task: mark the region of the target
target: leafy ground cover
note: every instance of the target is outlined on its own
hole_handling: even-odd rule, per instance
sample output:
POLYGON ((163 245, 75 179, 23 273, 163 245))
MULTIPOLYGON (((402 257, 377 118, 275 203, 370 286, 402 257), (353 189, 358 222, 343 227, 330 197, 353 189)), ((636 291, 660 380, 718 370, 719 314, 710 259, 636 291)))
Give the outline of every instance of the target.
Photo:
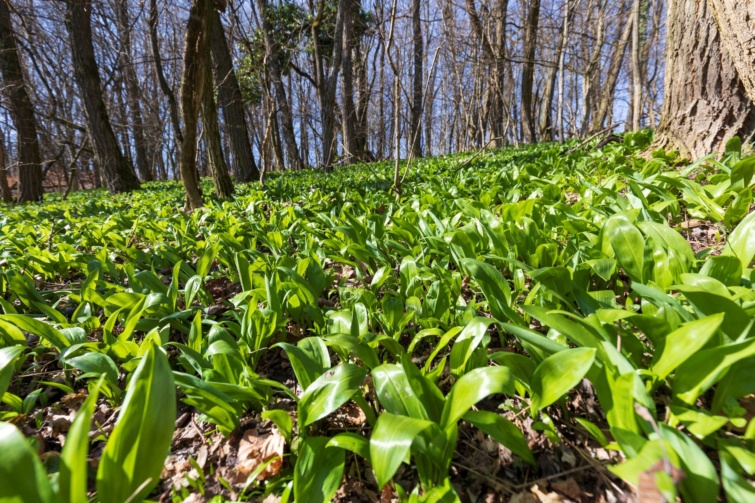
POLYGON ((391 165, 371 164, 324 174, 308 171, 269 177, 264 188, 249 184, 234 201, 212 202, 200 211, 184 214, 182 192, 176 183, 150 183, 145 190, 113 198, 99 192, 77 192, 64 201, 51 196, 42 204, 3 209, 0 219, 0 451, 0 482, 0 500, 64 502, 161 500, 370 501, 582 501, 753 500, 755 467, 755 336, 752 261, 755 251, 755 214, 751 213, 754 157, 741 159, 739 144, 732 142, 720 162, 710 157, 689 165, 664 152, 638 156, 651 139, 644 131, 599 150, 550 145, 487 152, 467 164, 468 155, 414 161, 398 198, 391 192, 391 165))

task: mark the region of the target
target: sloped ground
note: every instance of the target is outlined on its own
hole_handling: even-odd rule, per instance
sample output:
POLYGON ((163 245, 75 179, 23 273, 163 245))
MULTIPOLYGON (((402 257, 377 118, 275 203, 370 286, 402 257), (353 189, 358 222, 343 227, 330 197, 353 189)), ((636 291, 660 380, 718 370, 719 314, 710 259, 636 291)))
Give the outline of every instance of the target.
POLYGON ((44 490, 44 470, 57 479, 59 491, 96 491, 100 502, 150 497, 162 501, 250 500, 349 501, 656 501, 682 496, 686 501, 745 500, 752 497, 755 392, 751 265, 755 249, 755 218, 750 214, 754 158, 740 160, 739 152, 689 165, 659 151, 649 160, 636 155, 649 143, 649 133, 638 133, 598 151, 554 145, 488 152, 465 164, 470 154, 414 162, 398 199, 391 190, 388 163, 345 168, 328 175, 309 171, 269 177, 264 188, 242 185, 234 202, 211 201, 204 210, 185 215, 178 183, 156 183, 135 194, 113 197, 100 192, 75 193, 65 202, 50 195, 45 204, 5 209, 0 217, 0 251, 2 255, 0 339, 0 448, 18 455, 0 462, 0 476, 29 477, 18 458, 41 467, 36 490, 44 490))

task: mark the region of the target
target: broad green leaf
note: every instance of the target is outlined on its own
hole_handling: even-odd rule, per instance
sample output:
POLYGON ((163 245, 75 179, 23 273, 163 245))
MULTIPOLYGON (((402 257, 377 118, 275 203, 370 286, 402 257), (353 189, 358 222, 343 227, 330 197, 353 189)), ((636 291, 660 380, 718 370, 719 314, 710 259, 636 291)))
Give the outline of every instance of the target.
POLYGON ((4 324, 9 324, 39 337, 45 340, 59 351, 62 351, 71 344, 70 342, 61 332, 50 325, 24 315, 14 314, 8 314, 4 315, 0 315, 0 328, 4 328, 4 324))
POLYGON ((491 265, 474 259, 462 259, 461 262, 468 275, 474 279, 479 285, 488 301, 491 313, 498 321, 510 321, 515 324, 522 325, 523 323, 521 317, 516 311, 509 306, 511 299, 511 292, 509 284, 500 271, 491 265))
POLYGON ((160 348, 153 346, 144 356, 133 374, 116 424, 102 454, 97 475, 97 490, 100 500, 118 503, 122 503, 130 499, 137 500, 146 497, 159 481, 161 470, 172 440, 176 411, 176 391, 172 373, 166 356, 160 348))
POLYGON ((4 422, 0 422, 0 450, 4 453, 0 457, 0 501, 11 503, 52 503, 56 501, 45 470, 34 451, 22 434, 15 426, 4 422))
POLYGON ((0 398, 6 392, 10 383, 13 373, 16 360, 23 354, 26 349, 26 346, 17 345, 13 346, 9 346, 4 348, 0 348, 0 398))
POLYGON ((504 367, 485 367, 472 370, 460 378, 453 386, 446 399, 439 425, 444 430, 455 425, 460 418, 470 410, 472 406, 484 398, 494 394, 514 395, 514 379, 509 368, 504 367))
POLYGON ((432 426, 432 422, 425 420, 392 414, 385 412, 379 416, 375 427, 370 438, 370 460, 380 489, 391 479, 398 469, 402 461, 407 458, 412 444, 417 436, 424 430, 432 426))
POLYGON ((326 503, 331 501, 340 486, 344 471, 345 459, 345 452, 340 448, 328 445, 329 439, 324 437, 307 437, 300 445, 294 471, 294 501, 299 502, 326 503))
POLYGON ((726 244, 721 254, 727 256, 731 255, 735 256, 739 259, 743 269, 749 268, 755 253, 755 212, 752 212, 740 222, 734 230, 729 236, 726 244))
POLYGON ((330 414, 344 404, 357 392, 366 374, 366 370, 358 366, 346 363, 337 366, 327 371, 309 386, 299 400, 298 409, 298 418, 300 429, 330 414))
POLYGON ((607 237, 619 263, 633 281, 644 282, 645 279, 644 274, 645 264, 644 251, 645 241, 639 230, 622 215, 618 215, 608 219, 604 225, 602 232, 607 237))
POLYGON ((305 390, 330 367, 330 360, 325 342, 320 337, 310 337, 301 340, 296 346, 283 342, 276 344, 283 349, 288 357, 301 388, 305 390))
POLYGON ((700 350, 711 339, 718 329, 724 318, 724 314, 715 314, 683 325, 666 336, 661 347, 657 348, 651 366, 651 370, 660 380, 664 379, 680 365, 700 350))
POLYGON ((412 388, 407 374, 402 366, 393 364, 387 364, 374 368, 372 374, 376 394, 382 406, 390 413, 422 419, 430 419, 422 402, 412 388))
POLYGON ((538 366, 533 375, 531 385, 533 395, 531 405, 533 415, 557 401, 580 382, 591 368, 595 359, 596 350, 592 348, 577 348, 559 352, 549 357, 538 366))
POLYGON ((463 374, 470 359, 473 353, 480 345, 487 333, 487 328, 495 321, 491 319, 483 317, 475 317, 467 324, 457 338, 451 351, 449 362, 452 376, 458 377, 463 374))
POLYGON ((481 411, 469 411, 462 418, 469 422, 509 449, 530 464, 535 465, 535 459, 522 432, 509 420, 493 412, 481 411))
POLYGON ((330 439, 327 446, 334 446, 357 454, 363 458, 369 460, 369 449, 370 443, 368 438, 351 432, 345 432, 337 435, 330 439))

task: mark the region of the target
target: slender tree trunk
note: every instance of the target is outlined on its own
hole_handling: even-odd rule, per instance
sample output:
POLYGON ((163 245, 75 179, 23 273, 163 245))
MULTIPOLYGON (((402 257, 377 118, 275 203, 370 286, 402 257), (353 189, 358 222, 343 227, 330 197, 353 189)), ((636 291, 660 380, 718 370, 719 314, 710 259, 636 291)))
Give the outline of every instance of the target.
POLYGON ((253 156, 251 144, 249 138, 243 100, 223 27, 218 13, 213 11, 211 43, 212 56, 215 84, 218 89, 218 99, 223 111, 223 115, 228 131, 236 179, 240 182, 247 182, 259 179, 259 172, 253 156))
POLYGON ((533 103, 534 64, 537 42, 537 34, 540 10, 540 0, 530 0, 529 3, 525 29, 524 50, 524 61, 522 73, 521 90, 521 109, 523 132, 525 140, 529 143, 537 142, 533 103))
MULTIPOLYGON (((565 50, 561 49, 558 61, 558 97, 556 118, 559 137, 559 141, 563 142, 565 138, 564 112, 563 108, 565 103, 564 96, 565 72, 565 50)), ((569 34, 569 15, 571 0, 567 0, 564 7, 566 11, 564 17, 563 28, 561 34, 562 47, 566 46, 569 34)))
POLYGON ((293 116, 282 79, 281 69, 278 64, 278 48, 272 33, 273 28, 268 17, 267 9, 268 5, 267 0, 257 0, 257 4, 260 14, 266 55, 265 60, 273 87, 279 113, 280 125, 286 149, 286 154, 290 169, 299 170, 304 166, 298 149, 293 121, 293 116))
POLYGON ((38 127, 33 107, 26 84, 13 29, 8 0, 0 0, 0 70, 2 74, 3 93, 7 96, 11 115, 15 125, 18 144, 18 157, 20 192, 19 202, 41 201, 43 195, 41 160, 38 135, 38 127))
POLYGON ((141 107, 141 94, 132 56, 131 28, 128 5, 128 0, 118 0, 116 10, 121 50, 119 57, 120 63, 122 65, 129 108, 131 116, 131 126, 135 149, 137 170, 143 181, 150 181, 154 179, 153 172, 150 161, 149 149, 145 140, 144 129, 141 107))
POLYGON ((421 115, 422 115, 423 91, 423 54, 424 50, 420 12, 421 3, 420 0, 412 0, 413 58, 414 62, 413 71, 413 84, 412 101, 410 111, 410 126, 411 148, 412 157, 416 158, 423 157, 421 144, 422 136, 421 132, 422 128, 421 115))
POLYGON ((13 201, 11 190, 9 186, 7 175, 6 153, 5 144, 5 137, 3 132, 0 128, 0 193, 4 202, 10 205, 13 201))
POLYGON ((352 54, 354 46, 352 0, 345 0, 343 4, 343 31, 341 65, 342 87, 342 129, 345 163, 351 163, 360 159, 357 143, 357 117, 354 99, 354 68, 352 54))
POLYGON ((189 15, 185 36, 184 53, 184 66, 181 81, 181 110, 184 126, 184 137, 181 143, 180 160, 181 177, 186 191, 188 209, 193 210, 203 206, 203 202, 196 162, 197 150, 197 131, 199 115, 205 85, 208 60, 206 48, 208 43, 207 36, 207 19, 212 8, 212 0, 193 0, 189 15))
MULTIPOLYGON (((555 62, 551 67, 548 72, 545 83, 539 121, 539 128, 540 138, 544 141, 553 141, 554 137, 554 130, 552 118, 552 105, 558 72, 563 70, 563 58, 565 49, 569 23, 573 11, 570 8, 571 0, 567 0, 564 6, 565 11, 564 15, 563 28, 560 33, 556 47, 555 62)), ((562 92, 563 81, 559 79, 559 92, 562 92)), ((559 94, 559 103, 561 103, 561 98, 559 94)))
MULTIPOLYGON (((741 49, 732 55, 723 44, 710 7, 705 0, 671 0, 666 22, 668 26, 665 79, 665 96, 661 121, 657 131, 654 148, 678 149, 682 155, 695 159, 712 152, 722 150, 728 140, 737 135, 745 142, 751 142, 755 136, 755 108, 737 71, 737 58, 753 57, 741 49)), ((744 17, 745 4, 736 3, 731 12, 744 17)))
POLYGON ((106 185, 111 193, 125 192, 140 188, 140 184, 132 166, 123 155, 112 128, 103 97, 100 78, 93 47, 91 25, 91 15, 92 7, 91 0, 67 0, 66 22, 71 44, 74 75, 83 104, 90 137, 93 141, 95 155, 104 172, 106 185))
POLYGON ((632 78, 632 129, 637 132, 641 126, 642 104, 642 80, 640 60, 640 54, 641 50, 640 43, 640 0, 633 0, 632 17, 632 48, 631 52, 632 78))
POLYGON ((178 106, 173 90, 165 77, 160 51, 158 35, 158 13, 156 0, 150 0, 150 7, 148 21, 150 29, 150 42, 155 71, 160 88, 168 101, 171 122, 178 150, 183 140, 183 136, 181 131, 178 106))
MULTIPOLYGON (((205 78, 202 107, 202 120, 204 133, 206 137, 209 154, 209 164, 211 175, 213 179, 217 196, 221 199, 226 199, 232 197, 234 190, 233 184, 223 152, 222 141, 219 128, 217 107, 215 101, 212 69, 208 63, 205 71, 205 78)), ((207 27, 212 32, 215 28, 210 20, 207 27)), ((218 17, 213 8, 209 14, 213 17, 218 17)), ((208 46, 206 57, 209 64, 210 55, 208 46)), ((211 39, 212 33, 206 35, 211 39)))

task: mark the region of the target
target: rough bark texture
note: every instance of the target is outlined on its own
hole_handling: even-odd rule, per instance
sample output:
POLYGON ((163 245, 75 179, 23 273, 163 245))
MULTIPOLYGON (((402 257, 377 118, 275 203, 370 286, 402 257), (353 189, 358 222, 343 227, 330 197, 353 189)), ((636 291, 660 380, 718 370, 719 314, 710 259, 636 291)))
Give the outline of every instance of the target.
MULTIPOLYGON (((694 159, 723 149, 727 141, 735 135, 749 143, 755 135, 755 108, 745 92, 745 88, 739 77, 734 61, 747 55, 738 52, 733 58, 722 44, 720 34, 706 0, 673 0, 670 5, 668 16, 667 54, 664 86, 665 96, 661 121, 656 136, 655 148, 678 149, 682 155, 694 159)), ((743 6, 737 12, 742 13, 743 6)))
POLYGON ((248 133, 243 101, 224 30, 218 13, 213 11, 211 42, 211 49, 215 81, 218 91, 218 100, 223 112, 223 116, 227 127, 233 162, 233 168, 237 182, 247 182, 259 179, 259 172, 253 156, 251 144, 248 133))
POLYGON ((128 0, 118 0, 116 12, 121 49, 119 57, 124 77, 129 110, 131 115, 131 126, 134 143, 137 170, 143 181, 152 181, 154 178, 150 160, 150 155, 144 133, 144 125, 142 116, 139 83, 132 58, 131 35, 131 26, 128 7, 128 0))
POLYGON ((707 0, 718 28, 724 45, 733 59, 733 63, 738 73, 740 79, 750 99, 755 101, 755 2, 740 0, 707 0))
POLYGON ((7 96, 10 110, 16 129, 16 133, 18 144, 18 157, 20 192, 19 202, 38 201, 42 199, 42 175, 38 136, 38 126, 26 84, 18 52, 10 14, 10 10, 6 0, 0 0, 0 69, 3 78, 2 82, 3 92, 7 96))
POLYGON ((535 119, 533 109, 534 62, 537 43, 537 33, 539 20, 540 4, 540 0, 530 0, 529 5, 526 22, 524 45, 524 61, 522 73, 521 90, 521 113, 523 132, 525 140, 529 143, 534 143, 537 141, 535 119))
POLYGON ((196 164, 197 130, 200 108, 202 100, 208 61, 206 48, 207 44, 206 16, 211 8, 211 0, 193 0, 189 15, 185 36, 184 53, 184 65, 181 81, 181 110, 184 126, 184 134, 180 152, 180 169, 182 181, 186 191, 188 209, 192 210, 203 206, 203 201, 196 164))
POLYGON ((413 45, 413 57, 414 61, 413 72, 413 87, 412 100, 410 112, 410 122, 411 128, 410 133, 412 142, 411 147, 412 157, 418 158, 422 156, 421 140, 422 134, 421 132, 422 126, 421 120, 423 99, 423 44, 422 29, 420 15, 420 10, 421 4, 420 0, 413 0, 412 7, 413 45))
POLYGON ((125 192, 140 188, 140 184, 132 166, 122 153, 111 125, 103 97, 101 83, 92 41, 91 20, 91 0, 67 0, 66 23, 72 49, 72 58, 74 70, 74 76, 84 108, 89 134, 92 139, 96 158, 104 172, 105 184, 111 193, 125 192))

